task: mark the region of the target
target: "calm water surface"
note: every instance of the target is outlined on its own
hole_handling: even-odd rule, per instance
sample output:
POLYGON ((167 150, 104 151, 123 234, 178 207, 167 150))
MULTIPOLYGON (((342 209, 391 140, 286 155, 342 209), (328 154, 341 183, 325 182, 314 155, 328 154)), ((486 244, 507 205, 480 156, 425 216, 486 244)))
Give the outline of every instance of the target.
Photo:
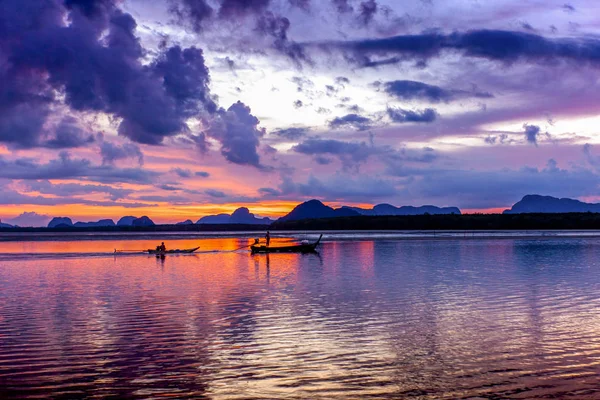
MULTIPOLYGON (((419 239, 325 240, 319 255, 276 254, 251 256, 247 252, 205 253, 189 256, 168 256, 163 260, 145 255, 111 256, 114 248, 135 250, 156 246, 156 241, 124 240, 2 243, 4 254, 0 255, 0 398, 199 398, 228 399, 411 398, 426 399, 487 398, 558 398, 581 399, 600 398, 600 238, 558 238, 548 239, 419 239)), ((201 250, 232 251, 249 243, 249 238, 172 239, 166 245, 179 248, 201 246, 201 250)))

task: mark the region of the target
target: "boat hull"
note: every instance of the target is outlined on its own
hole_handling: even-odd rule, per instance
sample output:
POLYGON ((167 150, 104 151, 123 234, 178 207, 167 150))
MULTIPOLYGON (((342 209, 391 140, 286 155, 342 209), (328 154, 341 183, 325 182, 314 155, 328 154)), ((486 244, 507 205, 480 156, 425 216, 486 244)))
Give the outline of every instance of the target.
POLYGON ((155 255, 161 256, 159 255, 180 254, 189 254, 193 253, 199 249, 199 247, 195 247, 197 248, 187 249, 176 249, 164 251, 160 251, 149 249, 146 251, 150 254, 155 255))
POLYGON ((319 244, 323 235, 320 235, 319 239, 315 243, 286 246, 281 246, 273 247, 262 245, 255 245, 251 246, 251 254, 282 253, 316 253, 316 248, 319 244))
POLYGON ((316 252, 316 246, 311 244, 311 245, 286 246, 277 247, 257 246, 251 246, 251 251, 253 254, 260 253, 312 253, 316 252))

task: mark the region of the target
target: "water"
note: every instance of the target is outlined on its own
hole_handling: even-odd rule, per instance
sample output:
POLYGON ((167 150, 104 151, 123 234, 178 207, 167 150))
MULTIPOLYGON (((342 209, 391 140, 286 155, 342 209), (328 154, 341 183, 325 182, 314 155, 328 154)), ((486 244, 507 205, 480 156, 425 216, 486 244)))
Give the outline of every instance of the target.
POLYGON ((558 398, 581 399, 600 398, 600 237, 509 238, 439 239, 374 236, 365 241, 343 235, 344 241, 328 235, 318 255, 279 254, 252 256, 236 249, 250 243, 251 238, 213 237, 169 240, 168 247, 196 247, 224 252, 157 258, 144 255, 113 256, 114 248, 154 248, 157 239, 118 239, 87 241, 4 242, 0 267, 0 398, 145 398, 278 399, 378 398, 453 399, 558 398))

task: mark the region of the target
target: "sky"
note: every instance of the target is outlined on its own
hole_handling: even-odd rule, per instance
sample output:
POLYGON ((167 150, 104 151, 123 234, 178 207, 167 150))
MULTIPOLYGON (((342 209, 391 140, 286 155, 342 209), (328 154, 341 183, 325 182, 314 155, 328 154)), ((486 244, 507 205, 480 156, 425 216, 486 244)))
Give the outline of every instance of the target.
POLYGON ((464 212, 499 212, 531 193, 599 202, 600 164, 600 78, 600 3, 596 1, 510 0, 419 0, 409 1, 373 0, 7 0, 0 3, 0 211, 1 221, 26 226, 45 225, 52 216, 67 216, 79 221, 147 215, 157 222, 171 223, 234 210, 243 205, 259 216, 281 217, 300 202, 315 198, 333 206, 348 205, 368 207, 376 204, 457 206, 464 212))

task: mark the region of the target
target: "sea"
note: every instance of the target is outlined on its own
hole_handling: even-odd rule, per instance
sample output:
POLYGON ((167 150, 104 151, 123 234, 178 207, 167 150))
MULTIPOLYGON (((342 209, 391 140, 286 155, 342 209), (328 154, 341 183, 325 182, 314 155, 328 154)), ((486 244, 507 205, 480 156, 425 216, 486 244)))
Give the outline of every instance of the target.
MULTIPOLYGON (((76 234, 0 233, 0 399, 600 399, 600 231, 440 232, 325 232, 317 254, 250 254, 248 248, 258 233, 104 233, 76 234), (201 247, 196 254, 157 257, 141 253, 164 241, 168 249, 201 247)), ((320 232, 274 232, 271 246, 316 240, 320 232)))

